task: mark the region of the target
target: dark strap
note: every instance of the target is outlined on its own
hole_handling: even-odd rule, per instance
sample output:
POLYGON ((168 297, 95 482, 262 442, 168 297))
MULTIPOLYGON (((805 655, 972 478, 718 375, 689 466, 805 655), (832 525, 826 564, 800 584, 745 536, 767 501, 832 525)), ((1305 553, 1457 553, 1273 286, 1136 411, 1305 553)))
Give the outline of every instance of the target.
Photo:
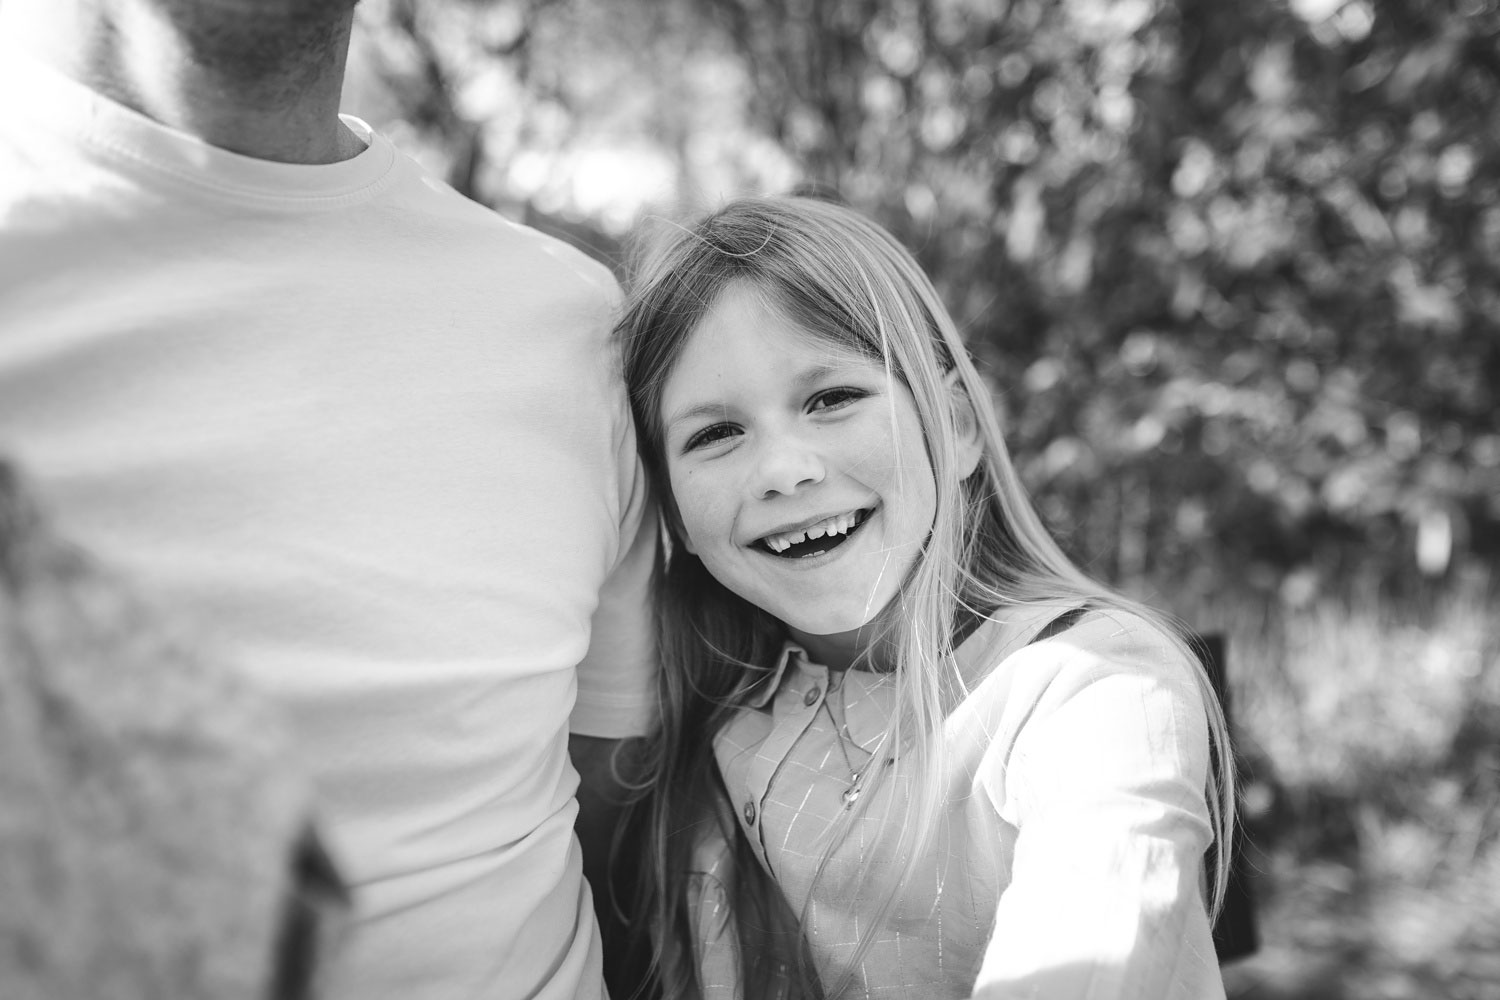
POLYGON ((283 897, 269 1000, 308 1000, 320 994, 320 988, 348 927, 351 903, 349 891, 310 821, 304 827, 290 859, 292 880, 283 897))
POLYGON ((1054 637, 1070 628, 1090 610, 1087 606, 1080 606, 1066 611, 1052 620, 1037 633, 1027 644, 1028 645, 1054 637))

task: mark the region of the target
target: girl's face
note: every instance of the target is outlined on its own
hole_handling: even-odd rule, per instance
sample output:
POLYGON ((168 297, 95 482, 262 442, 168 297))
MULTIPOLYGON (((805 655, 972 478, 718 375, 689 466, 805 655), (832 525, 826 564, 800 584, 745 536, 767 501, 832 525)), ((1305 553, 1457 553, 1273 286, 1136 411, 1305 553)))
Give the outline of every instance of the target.
POLYGON ((860 630, 889 606, 925 544, 936 513, 935 479, 912 393, 880 365, 799 327, 741 284, 727 287, 690 337, 665 384, 662 399, 665 462, 687 547, 725 587, 780 619, 817 659, 833 667, 847 666, 861 648, 860 630))

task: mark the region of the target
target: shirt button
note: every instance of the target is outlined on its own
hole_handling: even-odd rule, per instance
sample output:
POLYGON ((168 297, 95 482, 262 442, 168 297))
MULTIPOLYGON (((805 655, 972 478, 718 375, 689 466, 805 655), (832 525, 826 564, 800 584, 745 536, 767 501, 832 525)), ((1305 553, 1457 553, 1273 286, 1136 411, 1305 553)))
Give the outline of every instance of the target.
POLYGON ((753 801, 746 801, 743 813, 745 821, 748 825, 754 825, 756 818, 756 808, 753 801))
POLYGON ((816 703, 820 697, 821 691, 819 687, 815 685, 807 691, 803 699, 804 705, 810 707, 816 703))

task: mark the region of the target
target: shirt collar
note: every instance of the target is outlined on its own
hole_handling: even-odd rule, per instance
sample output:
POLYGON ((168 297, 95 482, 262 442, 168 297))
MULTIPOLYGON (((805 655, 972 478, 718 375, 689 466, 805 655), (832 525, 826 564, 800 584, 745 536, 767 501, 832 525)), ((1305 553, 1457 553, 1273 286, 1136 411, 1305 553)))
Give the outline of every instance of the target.
POLYGON ((762 709, 768 704, 780 688, 789 665, 795 657, 806 662, 806 652, 799 646, 789 641, 784 644, 777 662, 770 674, 758 683, 749 696, 746 703, 751 709, 762 709))
MULTIPOLYGON (((984 620, 960 645, 956 652, 960 673, 966 685, 972 686, 984 677, 1001 658, 1028 644, 1067 607, 1041 606, 1011 616, 1010 627, 992 618, 984 620)), ((891 689, 891 675, 852 670, 844 672, 844 713, 849 736, 866 751, 874 752, 884 736, 889 723, 890 698, 879 696, 879 688, 891 689)), ((787 640, 771 673, 757 685, 746 704, 753 709, 764 709, 788 681, 801 669, 815 669, 822 672, 827 669, 812 662, 803 647, 787 640)))

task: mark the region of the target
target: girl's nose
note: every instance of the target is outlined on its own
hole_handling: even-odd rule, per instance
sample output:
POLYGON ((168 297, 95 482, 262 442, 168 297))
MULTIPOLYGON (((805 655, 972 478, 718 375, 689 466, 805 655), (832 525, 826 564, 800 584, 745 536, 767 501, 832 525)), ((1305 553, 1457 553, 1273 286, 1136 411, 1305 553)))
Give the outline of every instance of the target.
POLYGON ((775 494, 790 495, 801 487, 819 482, 824 478, 825 470, 822 460, 814 451, 792 436, 788 435, 763 442, 757 457, 754 490, 756 497, 765 498, 775 494))

